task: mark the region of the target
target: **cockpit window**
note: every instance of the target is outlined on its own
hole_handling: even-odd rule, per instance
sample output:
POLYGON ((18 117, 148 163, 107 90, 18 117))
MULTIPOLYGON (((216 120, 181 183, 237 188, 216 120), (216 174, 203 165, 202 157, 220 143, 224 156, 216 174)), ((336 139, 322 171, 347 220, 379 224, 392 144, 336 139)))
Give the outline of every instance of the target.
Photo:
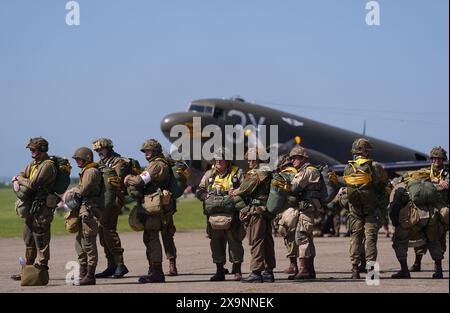
POLYGON ((189 111, 193 112, 202 113, 205 111, 205 107, 200 105, 196 105, 192 104, 191 106, 190 104, 189 111))
POLYGON ((207 106, 195 104, 191 104, 188 110, 188 111, 193 112, 202 113, 213 114, 214 108, 213 106, 207 106))

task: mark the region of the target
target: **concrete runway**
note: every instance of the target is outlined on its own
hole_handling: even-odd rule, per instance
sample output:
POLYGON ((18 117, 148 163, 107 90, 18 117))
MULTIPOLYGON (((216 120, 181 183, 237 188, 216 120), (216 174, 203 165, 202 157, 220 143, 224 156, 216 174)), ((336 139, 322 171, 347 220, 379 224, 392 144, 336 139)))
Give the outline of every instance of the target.
MULTIPOLYGON (((380 267, 380 284, 376 286, 368 286, 365 279, 357 280, 349 280, 351 267, 348 255, 349 238, 316 238, 316 270, 318 278, 316 281, 289 281, 282 271, 289 265, 282 238, 275 237, 277 264, 275 271, 276 283, 250 284, 231 281, 211 283, 208 278, 216 271, 211 259, 209 244, 204 231, 190 231, 188 232, 177 232, 175 239, 178 250, 177 264, 180 275, 176 277, 166 277, 166 284, 148 284, 142 285, 137 283, 138 277, 146 273, 148 268, 141 232, 124 233, 120 235, 125 252, 125 261, 131 272, 123 279, 97 279, 97 286, 71 286, 66 284, 65 277, 69 271, 65 269, 66 263, 77 260, 74 247, 75 235, 53 236, 51 243, 50 280, 48 286, 38 287, 21 287, 19 282, 13 281, 8 277, 19 269, 18 258, 24 254, 24 244, 21 238, 8 238, 0 239, 0 292, 49 292, 53 293, 92 292, 127 292, 197 293, 206 292, 221 293, 260 292, 305 293, 311 292, 318 293, 360 292, 369 293, 414 292, 449 293, 449 274, 448 249, 443 263, 445 280, 431 280, 434 264, 428 253, 424 258, 421 273, 412 273, 412 280, 393 280, 389 276, 400 268, 391 245, 391 240, 380 233, 378 259, 380 267)), ((245 238, 245 261, 242 268, 246 275, 249 271, 249 247, 245 238)), ((106 263, 102 249, 99 244, 99 265, 96 272, 103 271, 106 263)), ((413 262, 413 252, 410 248, 409 265, 413 262)), ((165 271, 169 268, 166 259, 163 264, 165 271)), ((229 262, 226 267, 231 269, 229 262)))

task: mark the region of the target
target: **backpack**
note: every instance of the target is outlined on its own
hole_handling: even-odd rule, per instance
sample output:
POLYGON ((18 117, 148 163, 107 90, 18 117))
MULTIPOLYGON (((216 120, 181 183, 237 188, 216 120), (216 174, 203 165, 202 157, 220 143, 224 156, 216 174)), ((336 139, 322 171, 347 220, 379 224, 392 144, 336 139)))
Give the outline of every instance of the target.
POLYGON ((320 172, 320 180, 321 184, 320 195, 320 201, 322 206, 326 206, 330 202, 332 201, 337 194, 339 190, 339 186, 336 174, 334 171, 329 168, 327 164, 317 167, 320 172))
POLYGON ((170 173, 170 177, 169 182, 167 188, 172 194, 173 198, 176 199, 183 195, 184 191, 187 186, 187 180, 190 175, 188 165, 183 161, 168 160, 163 158, 156 159, 161 161, 168 165, 171 170, 170 173))
POLYGON ((64 194, 70 184, 71 180, 70 179, 71 168, 72 168, 68 159, 66 158, 61 157, 57 156, 50 156, 50 160, 55 164, 57 169, 57 173, 55 181, 51 191, 58 194, 64 194))
POLYGON ((359 207, 367 203, 377 203, 378 201, 374 187, 373 183, 372 164, 372 160, 368 159, 359 159, 350 161, 344 171, 344 179, 347 189, 347 194, 349 203, 355 207, 359 207))
POLYGON ((128 174, 135 175, 140 175, 142 172, 142 167, 141 167, 139 162, 136 160, 132 158, 126 158, 122 157, 122 161, 123 159, 128 165, 128 174))
POLYGON ((417 206, 428 205, 433 205, 442 201, 439 193, 434 184, 428 180, 422 180, 418 180, 410 181, 407 186, 408 191, 410 198, 417 206))
POLYGON ((287 209, 288 205, 288 198, 292 192, 290 187, 291 183, 291 176, 287 173, 279 172, 281 173, 274 173, 272 178, 271 183, 269 194, 267 201, 267 210, 271 213, 275 215, 287 209))

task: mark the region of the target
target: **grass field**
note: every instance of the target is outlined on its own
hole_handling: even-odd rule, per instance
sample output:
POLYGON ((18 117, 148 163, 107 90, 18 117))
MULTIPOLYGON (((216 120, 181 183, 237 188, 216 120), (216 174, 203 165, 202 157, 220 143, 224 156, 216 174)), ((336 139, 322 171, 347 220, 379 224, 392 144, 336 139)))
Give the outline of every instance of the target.
MULTIPOLYGON (((14 209, 14 205, 16 198, 14 192, 9 188, 0 188, 0 237, 21 237, 24 223, 23 219, 17 216, 14 209)), ((204 229, 205 227, 206 220, 202 212, 201 204, 196 198, 190 198, 182 199, 182 198, 178 201, 177 212, 174 216, 175 224, 178 230, 183 230, 204 229)), ((56 213, 52 225, 52 235, 70 234, 64 230, 64 220, 62 214, 56 213)), ((128 224, 128 214, 123 214, 119 216, 118 229, 119 232, 123 232, 132 231, 128 224)))

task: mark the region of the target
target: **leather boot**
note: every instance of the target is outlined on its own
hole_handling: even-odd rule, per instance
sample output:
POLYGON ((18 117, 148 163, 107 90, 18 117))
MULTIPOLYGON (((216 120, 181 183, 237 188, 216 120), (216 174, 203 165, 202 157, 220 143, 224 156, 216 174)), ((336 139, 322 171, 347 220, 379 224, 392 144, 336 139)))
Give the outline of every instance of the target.
POLYGON ((292 274, 296 275, 298 272, 297 258, 295 257, 290 257, 290 263, 289 267, 285 270, 284 271, 285 274, 292 274))
POLYGON ((138 282, 143 284, 148 283, 161 283, 165 282, 165 278, 164 273, 162 269, 162 263, 156 263, 156 262, 151 264, 151 272, 150 274, 145 276, 141 276, 138 281, 138 282))
POLYGON ((440 260, 435 260, 435 271, 432 276, 433 279, 443 279, 442 261, 440 260))
POLYGON ((421 272, 421 263, 423 255, 415 253, 415 260, 413 264, 409 269, 410 272, 421 272))
POLYGON ((241 282, 246 283, 263 283, 263 278, 261 272, 257 271, 252 271, 247 277, 242 279, 241 282))
POLYGON ((360 278, 359 268, 358 264, 354 264, 353 263, 352 268, 351 272, 352 274, 351 278, 354 279, 360 279, 361 277, 360 278))
POLYGON ((367 273, 367 267, 366 269, 367 264, 365 259, 362 259, 360 264, 359 267, 359 272, 362 273, 367 273))
POLYGON ((399 260, 400 265, 401 267, 400 271, 392 275, 391 274, 391 278, 396 279, 409 279, 411 278, 410 273, 408 269, 407 262, 406 258, 405 260, 399 260))
POLYGON ((233 271, 234 275, 233 280, 236 281, 240 281, 242 279, 241 264, 242 263, 233 263, 233 271))
POLYGON ((116 254, 114 258, 116 266, 114 274, 113 273, 112 278, 116 279, 121 278, 130 271, 128 269, 124 264, 123 255, 121 254, 117 255, 116 254))
POLYGON ((169 276, 177 276, 178 274, 177 268, 176 265, 176 260, 177 259, 173 258, 169 260, 169 270, 166 275, 169 276))
POLYGON ((106 278, 110 277, 114 274, 116 270, 116 266, 113 258, 108 258, 107 261, 107 268, 103 271, 95 275, 95 278, 106 278))
POLYGON ((216 263, 216 272, 211 278, 210 276, 210 281, 225 281, 224 263, 216 263))
POLYGON ((87 269, 87 274, 81 279, 80 280, 80 286, 89 285, 96 285, 96 281, 95 274, 96 267, 90 266, 88 266, 87 269))
POLYGON ((295 280, 299 280, 310 279, 311 277, 310 261, 306 258, 300 258, 300 267, 299 271, 294 277, 295 280))

